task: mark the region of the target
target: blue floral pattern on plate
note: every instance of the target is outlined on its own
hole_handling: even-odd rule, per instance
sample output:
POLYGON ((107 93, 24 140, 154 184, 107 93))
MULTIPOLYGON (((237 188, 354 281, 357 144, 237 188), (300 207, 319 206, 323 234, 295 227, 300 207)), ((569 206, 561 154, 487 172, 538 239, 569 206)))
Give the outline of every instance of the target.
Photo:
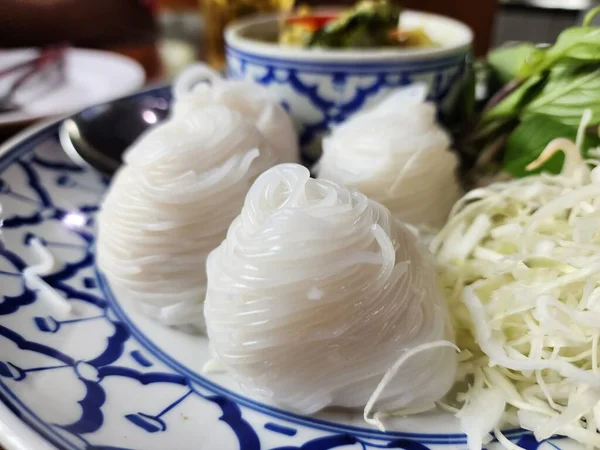
MULTIPOLYGON (((390 433, 297 415, 257 402, 202 375, 166 353, 137 324, 112 294, 94 264, 94 220, 108 180, 92 171, 72 164, 60 149, 57 138, 57 125, 53 124, 23 139, 0 155, 0 203, 3 207, 2 240, 0 253, 0 400, 25 423, 59 449, 184 449, 189 448, 259 450, 399 449, 416 450, 466 447, 466 436, 456 433, 395 432, 390 433), (35 238, 56 257, 56 267, 41 278, 72 306, 74 313, 62 316, 45 295, 30 285, 23 275, 24 269, 39 262, 31 244, 35 238)), ((506 434, 527 450, 541 446, 529 434, 516 430, 506 434)), ((556 446, 556 441, 542 444, 556 446)))

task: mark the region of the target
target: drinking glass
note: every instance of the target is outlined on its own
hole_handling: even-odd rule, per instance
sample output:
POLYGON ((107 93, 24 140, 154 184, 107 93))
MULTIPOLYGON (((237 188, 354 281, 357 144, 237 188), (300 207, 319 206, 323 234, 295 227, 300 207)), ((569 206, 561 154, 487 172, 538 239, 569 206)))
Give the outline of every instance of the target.
POLYGON ((201 12, 204 18, 206 59, 210 65, 219 70, 223 69, 225 62, 225 53, 224 30, 228 23, 236 19, 249 15, 259 13, 288 12, 293 8, 294 0, 199 0, 201 12))

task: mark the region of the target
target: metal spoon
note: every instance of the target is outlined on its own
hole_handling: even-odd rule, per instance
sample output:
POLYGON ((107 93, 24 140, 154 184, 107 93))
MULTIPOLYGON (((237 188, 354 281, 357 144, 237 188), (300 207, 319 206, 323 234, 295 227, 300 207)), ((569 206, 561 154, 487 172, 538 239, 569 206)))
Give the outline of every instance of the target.
POLYGON ((83 166, 90 166, 109 176, 113 174, 122 164, 122 157, 127 148, 146 131, 164 120, 168 116, 171 97, 171 89, 168 85, 160 88, 154 88, 137 94, 133 96, 90 107, 64 120, 59 129, 59 137, 61 145, 69 157, 76 163, 83 166))

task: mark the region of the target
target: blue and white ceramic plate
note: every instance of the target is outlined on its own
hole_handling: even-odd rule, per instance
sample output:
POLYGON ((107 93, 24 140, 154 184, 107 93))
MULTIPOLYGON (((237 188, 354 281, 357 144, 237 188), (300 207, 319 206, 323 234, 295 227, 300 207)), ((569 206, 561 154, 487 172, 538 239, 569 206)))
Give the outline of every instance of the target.
MULTIPOLYGON (((18 136, 0 150, 0 203, 3 207, 0 252, 0 440, 7 450, 96 449, 315 450, 341 449, 346 450, 399 449, 414 450, 466 448, 466 440, 451 415, 439 412, 403 419, 392 424, 393 432, 383 433, 364 425, 360 412, 331 411, 307 418, 257 401, 245 395, 226 374, 203 375, 202 368, 208 357, 207 339, 160 327, 137 314, 128 304, 115 298, 94 265, 95 216, 108 182, 96 172, 71 163, 61 149, 57 136, 57 122, 18 136), (54 261, 41 264, 50 254, 54 261), (48 286, 60 295, 53 298, 48 286)), ((526 450, 546 446, 574 448, 567 439, 539 444, 528 434, 515 429, 506 434, 526 450)), ((152 91, 146 95, 162 95, 166 92, 152 91)))

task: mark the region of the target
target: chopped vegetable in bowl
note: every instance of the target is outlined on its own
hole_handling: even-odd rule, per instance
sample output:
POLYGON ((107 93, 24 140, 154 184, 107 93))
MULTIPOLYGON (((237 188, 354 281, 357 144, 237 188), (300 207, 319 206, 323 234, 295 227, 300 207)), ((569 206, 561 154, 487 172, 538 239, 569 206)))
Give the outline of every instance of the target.
POLYGON ((386 0, 363 0, 351 9, 338 15, 324 14, 313 15, 309 9, 303 7, 297 15, 286 20, 280 34, 279 41, 281 45, 314 48, 363 48, 396 47, 408 48, 421 47, 428 47, 436 45, 425 32, 422 28, 406 30, 399 28, 399 18, 402 11, 400 7, 386 0))

